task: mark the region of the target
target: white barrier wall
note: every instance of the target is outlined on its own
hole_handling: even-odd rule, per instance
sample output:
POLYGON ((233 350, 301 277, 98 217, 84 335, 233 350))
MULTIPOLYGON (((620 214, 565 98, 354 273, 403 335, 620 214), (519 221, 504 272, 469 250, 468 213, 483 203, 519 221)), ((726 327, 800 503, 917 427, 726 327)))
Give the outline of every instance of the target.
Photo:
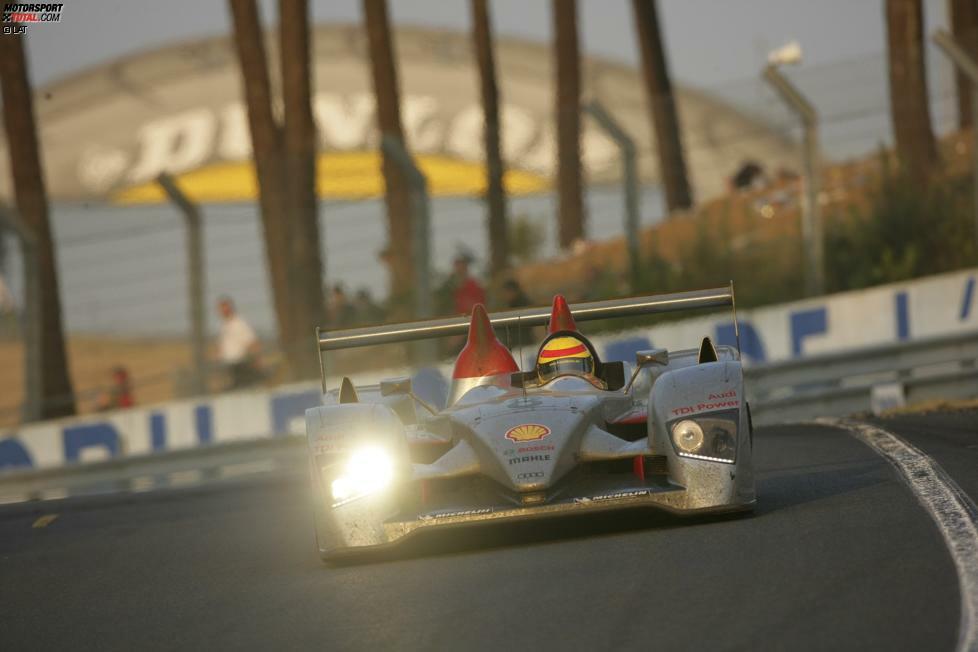
MULTIPOLYGON (((322 399, 316 382, 268 390, 247 391, 97 415, 28 425, 0 436, 0 472, 29 468, 48 468, 120 457, 189 448, 216 443, 281 435, 293 431, 292 422, 322 399)), ((922 279, 738 313, 740 338, 746 364, 758 364, 825 352, 859 348, 897 341, 954 334, 978 328, 978 268, 922 279)), ((593 338, 604 359, 632 360, 636 350, 656 346, 674 349, 695 347, 705 334, 721 343, 735 344, 730 314, 718 313, 657 326, 593 338)), ((525 365, 531 365, 536 351, 524 351, 525 365)))
MULTIPOLYGON (((862 348, 873 345, 960 333, 978 328, 978 268, 910 281, 751 310, 739 311, 740 340, 746 364, 760 364, 833 351, 862 348)), ((688 348, 698 345, 699 339, 708 334, 721 344, 736 344, 730 314, 717 314, 670 323, 645 330, 630 331, 594 338, 597 346, 610 359, 634 359, 629 349, 652 345, 669 349, 688 348)))

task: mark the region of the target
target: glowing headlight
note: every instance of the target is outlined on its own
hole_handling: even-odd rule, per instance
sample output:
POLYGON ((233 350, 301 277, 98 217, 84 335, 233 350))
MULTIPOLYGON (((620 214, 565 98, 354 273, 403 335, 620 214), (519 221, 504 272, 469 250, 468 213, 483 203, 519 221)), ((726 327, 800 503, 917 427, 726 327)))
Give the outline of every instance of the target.
POLYGON ((683 420, 673 426, 673 439, 677 447, 682 452, 692 454, 698 452, 702 446, 704 439, 704 434, 702 429, 699 424, 691 420, 683 420))
POLYGON ((358 497, 378 492, 390 485, 394 474, 394 462, 389 453, 379 446, 371 446, 354 451, 347 460, 340 473, 331 483, 331 490, 334 501, 343 502, 358 497))
POLYGON ((671 426, 672 438, 679 456, 715 462, 734 463, 736 459, 737 447, 737 436, 739 412, 735 410, 720 412, 716 412, 693 419, 684 419, 671 426))

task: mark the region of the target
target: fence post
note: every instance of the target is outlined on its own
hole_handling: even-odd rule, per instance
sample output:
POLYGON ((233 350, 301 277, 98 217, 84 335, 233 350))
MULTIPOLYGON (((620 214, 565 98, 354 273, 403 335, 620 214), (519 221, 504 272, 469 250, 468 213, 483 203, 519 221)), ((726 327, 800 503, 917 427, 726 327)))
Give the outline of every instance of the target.
POLYGON ((199 395, 207 393, 206 359, 206 320, 204 291, 205 283, 204 252, 202 238, 202 223, 199 208, 180 189, 173 178, 168 173, 161 173, 157 179, 158 183, 183 216, 186 229, 186 242, 188 270, 188 298, 191 321, 191 345, 193 372, 193 393, 199 395))
POLYGON ((976 250, 978 250, 978 62, 971 58, 964 49, 960 47, 951 34, 944 30, 938 30, 933 34, 932 39, 935 43, 961 72, 968 77, 971 83, 972 105, 972 127, 973 141, 972 145, 973 167, 973 192, 976 250))
POLYGON ((764 68, 763 77, 774 89, 801 121, 803 126, 803 177, 805 189, 802 207, 802 232, 806 263, 805 283, 807 295, 812 296, 822 294, 824 290, 824 279, 823 230, 818 202, 819 186, 818 140, 817 131, 818 116, 814 106, 780 71, 777 65, 772 63, 764 68))
POLYGON ((0 202, 0 225, 5 225, 14 232, 20 244, 24 281, 24 302, 23 339, 25 352, 24 359, 24 398, 22 418, 24 422, 37 421, 41 415, 41 356, 40 309, 41 303, 36 241, 34 234, 20 218, 16 210, 0 202))
POLYGON ((415 318, 424 319, 432 316, 430 281, 430 207, 427 180, 399 139, 386 134, 382 137, 381 146, 385 154, 389 155, 405 176, 411 191, 411 209, 412 217, 415 300, 415 318))
POLYGON ((634 141, 604 107, 595 99, 583 106, 583 110, 592 116, 598 124, 619 147, 621 154, 623 170, 622 181, 625 207, 624 220, 624 230, 629 262, 631 292, 638 293, 641 275, 639 239, 639 206, 636 149, 634 141))
MULTIPOLYGON (((382 150, 395 164, 406 178, 411 197, 415 319, 429 319, 433 314, 430 281, 431 277, 430 246, 430 206, 427 180, 399 139, 388 134, 384 134, 381 141, 382 150)), ((416 360, 424 362, 432 361, 436 358, 437 346, 433 340, 424 340, 415 344, 413 349, 416 360)))

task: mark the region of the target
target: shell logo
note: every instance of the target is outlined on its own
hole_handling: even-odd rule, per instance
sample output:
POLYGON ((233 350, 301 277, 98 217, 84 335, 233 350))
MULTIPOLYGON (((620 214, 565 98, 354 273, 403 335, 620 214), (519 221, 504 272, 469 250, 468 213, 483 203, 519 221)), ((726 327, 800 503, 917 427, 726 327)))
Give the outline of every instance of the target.
POLYGON ((539 424, 521 424, 510 429, 506 432, 505 437, 510 440, 516 442, 527 442, 540 440, 548 436, 551 432, 549 427, 539 424))

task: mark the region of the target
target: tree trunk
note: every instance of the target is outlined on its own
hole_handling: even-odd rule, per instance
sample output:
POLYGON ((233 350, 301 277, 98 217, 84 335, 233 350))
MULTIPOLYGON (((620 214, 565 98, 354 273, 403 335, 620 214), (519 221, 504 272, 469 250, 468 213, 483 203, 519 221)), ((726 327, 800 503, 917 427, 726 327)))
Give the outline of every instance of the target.
POLYGON ((663 183, 668 212, 692 207, 692 197, 682 143, 680 127, 664 48, 661 36, 655 0, 633 0, 633 10, 642 59, 644 77, 659 160, 660 175, 663 183))
POLYGON ((21 217, 36 239, 36 247, 40 296, 40 416, 45 419, 71 415, 75 412, 74 396, 68 370, 61 313, 58 275, 32 99, 22 35, 2 35, 0 39, 0 89, 2 93, 4 122, 7 138, 16 204, 21 217))
POLYGON ((255 0, 228 0, 233 22, 235 47, 241 71, 258 186, 266 255, 279 334, 279 342, 289 368, 290 376, 302 367, 303 350, 296 336, 289 280, 289 234, 286 219, 285 181, 282 149, 282 135, 275 121, 272 109, 273 98, 269 77, 262 30, 255 0))
POLYGON ((576 0, 553 0, 552 7, 554 22, 555 45, 557 137, 558 143, 558 235, 561 248, 566 249, 585 234, 585 216, 583 202, 583 186, 580 145, 581 116, 580 105, 581 83, 576 8, 576 0))
POLYGON ((921 0, 885 0, 885 11, 887 28, 891 113, 898 155, 902 166, 908 171, 915 182, 924 185, 928 182, 937 164, 937 151, 931 123, 926 80, 923 15, 921 0))
MULTIPOLYGON (((390 282, 390 302, 396 317, 403 317, 411 313, 411 291, 414 279, 413 256, 412 217, 410 209, 410 194, 407 179, 391 158, 383 154, 383 173, 385 181, 385 199, 388 222, 388 243, 386 249, 390 282)), ((363 0, 363 6, 370 52, 372 77, 377 107, 378 128, 381 136, 388 136, 404 142, 400 113, 398 79, 394 59, 394 47, 388 19, 386 0, 363 0)))
POLYGON ((315 356, 309 355, 311 338, 316 326, 324 323, 323 267, 316 186, 317 135, 312 113, 311 99, 310 42, 307 0, 280 0, 280 43, 284 116, 284 151, 286 184, 286 216, 290 226, 290 263, 288 270, 293 296, 293 319, 300 348, 295 372, 302 377, 315 377, 319 372, 319 363, 315 356))
POLYGON ((492 31, 488 8, 488 0, 472 0, 473 28, 473 38, 476 57, 479 67, 484 117, 484 138, 487 175, 488 231, 491 275, 496 279, 509 268, 509 253, 506 197, 503 183, 504 167, 501 155, 499 105, 492 37, 492 31))
MULTIPOLYGON (((978 2, 974 0, 949 0, 949 10, 952 32, 955 39, 973 59, 978 60, 978 2)), ((961 129, 966 129, 972 126, 973 113, 972 106, 972 86, 968 77, 955 67, 955 77, 958 112, 958 124, 961 129)))

